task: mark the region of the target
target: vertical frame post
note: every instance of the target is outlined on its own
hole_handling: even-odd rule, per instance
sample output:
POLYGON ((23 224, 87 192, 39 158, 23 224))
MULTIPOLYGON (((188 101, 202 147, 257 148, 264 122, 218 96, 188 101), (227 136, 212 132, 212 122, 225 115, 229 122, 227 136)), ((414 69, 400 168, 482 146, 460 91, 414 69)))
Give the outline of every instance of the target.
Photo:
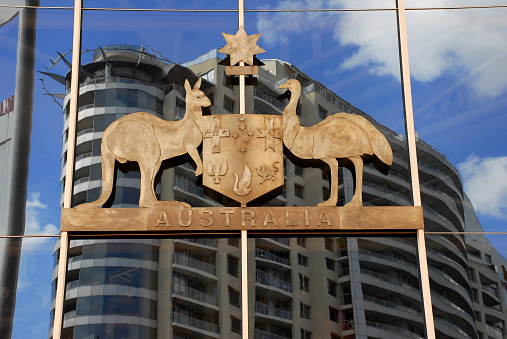
MULTIPOLYGON (((408 44, 406 20, 405 0, 397 0, 397 21, 399 46, 400 66, 405 117, 406 136, 408 148, 413 200, 414 206, 422 206, 419 177, 418 173, 416 144, 415 135, 415 128, 413 108, 411 87, 408 48, 408 44)), ((424 230, 417 230, 417 243, 423 307, 424 310, 427 339, 435 339, 435 330, 434 325, 427 259, 424 230)))
MULTIPOLYGON (((74 0, 74 7, 73 43, 72 56, 71 85, 69 108, 68 140, 67 147, 67 155, 66 172, 63 205, 64 208, 70 208, 73 189, 73 180, 76 136, 77 112, 77 104, 79 93, 79 76, 81 49, 82 8, 82 0, 74 0)), ((62 232, 61 236, 56 296, 55 301, 55 317, 53 325, 53 339, 60 339, 63 325, 63 310, 65 294, 65 286, 67 265, 68 249, 69 245, 68 232, 62 232)))
MULTIPOLYGON (((248 318, 249 314, 248 291, 248 239, 246 230, 242 230, 241 233, 241 295, 242 333, 242 339, 249 339, 249 323, 248 318)), ((246 96, 245 75, 239 75, 240 104, 239 113, 244 115, 246 112, 246 96)), ((238 0, 238 28, 245 25, 244 20, 244 0, 238 0)), ((239 65, 244 66, 243 61, 239 65)))

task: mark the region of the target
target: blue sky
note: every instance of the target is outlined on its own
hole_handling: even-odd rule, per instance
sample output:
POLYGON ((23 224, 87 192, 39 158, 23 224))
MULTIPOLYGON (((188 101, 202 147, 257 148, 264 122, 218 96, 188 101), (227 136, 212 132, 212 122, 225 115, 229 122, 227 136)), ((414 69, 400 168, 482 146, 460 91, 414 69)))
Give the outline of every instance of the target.
MULTIPOLYGON (((507 125, 507 64, 506 9, 408 12, 409 43, 416 129, 421 139, 441 150, 462 173, 466 190, 474 205, 485 231, 504 232, 507 218, 507 142, 504 130, 507 125)), ((377 120, 400 134, 404 134, 402 100, 398 63, 395 14, 391 12, 246 14, 246 33, 263 33, 259 43, 267 52, 258 57, 282 59, 289 62, 377 120)), ((237 22, 235 13, 154 13, 85 11, 83 23, 83 48, 93 49, 103 45, 119 43, 148 45, 175 62, 186 62, 225 44, 220 32, 235 33, 237 22)), ((27 225, 27 234, 57 233, 59 218, 62 116, 59 108, 42 90, 40 81, 36 79, 27 225)), ((16 315, 17 323, 14 338, 46 337, 43 329, 47 330, 53 239, 25 242, 21 268, 19 302, 16 315), (42 285, 32 286, 34 271, 42 285), (46 297, 36 303, 32 293, 46 297)), ((72 46, 72 12, 68 10, 39 10, 36 70, 43 71, 57 56, 56 52, 67 52, 72 46)), ((17 19, 0 28, 2 75, 0 79, 0 100, 8 97, 14 93, 17 19)), ((296 1, 257 1, 255 5, 266 9, 352 6, 353 0, 332 0, 296 1)), ((189 3, 202 8, 234 8, 236 1, 229 0, 212 2, 200 1, 189 3)), ((506 235, 492 237, 493 244, 507 257, 506 235)), ((438 4, 456 5, 455 1, 425 0, 428 7, 438 4)), ((61 75, 68 70, 61 63, 52 70, 61 75)), ((133 7, 142 7, 145 1, 123 1, 133 7)), ((85 0, 89 6, 100 6, 101 1, 85 0)), ((54 84, 46 83, 56 92, 63 90, 54 84)), ((154 8, 163 2, 153 0, 154 8)), ((391 6, 392 1, 384 1, 384 5, 391 6)), ((91 60, 89 55, 84 57, 84 62, 91 60)))

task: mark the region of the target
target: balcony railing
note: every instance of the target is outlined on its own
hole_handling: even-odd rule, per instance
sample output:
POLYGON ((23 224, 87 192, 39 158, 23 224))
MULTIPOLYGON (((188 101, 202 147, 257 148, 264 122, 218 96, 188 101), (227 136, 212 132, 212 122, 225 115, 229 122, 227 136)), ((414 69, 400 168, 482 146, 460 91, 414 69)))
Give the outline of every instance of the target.
POLYGON ((503 334, 501 330, 493 327, 487 324, 486 325, 487 331, 489 336, 493 336, 495 338, 499 338, 499 339, 503 338, 503 334))
POLYGON ((361 273, 371 276, 383 281, 412 290, 417 291, 417 289, 413 287, 398 280, 383 274, 369 270, 370 269, 361 268, 361 273))
POLYGON ((369 326, 374 327, 385 331, 397 334, 404 337, 420 339, 422 336, 408 330, 396 326, 379 323, 371 321, 366 321, 368 327, 369 326))
POLYGON ((259 302, 255 302, 255 312, 265 315, 277 317, 287 319, 291 319, 292 317, 292 312, 283 310, 275 307, 264 304, 259 302))
POLYGON ((184 254, 180 253, 174 253, 174 263, 177 264, 188 267, 200 270, 213 275, 216 275, 216 267, 215 265, 198 260, 184 254))
POLYGON ((217 247, 217 239, 197 238, 181 238, 183 239, 178 239, 178 240, 186 242, 194 243, 200 245, 202 245, 215 248, 217 247))
POLYGON ((293 291, 292 290, 291 284, 287 282, 275 277, 272 275, 260 270, 256 270, 256 281, 261 284, 270 286, 289 292, 293 291))
POLYGON ((289 245, 289 241, 288 238, 268 238, 276 242, 278 242, 282 244, 287 246, 289 245))
POLYGON ((419 311, 391 302, 380 299, 379 299, 365 295, 363 300, 368 301, 374 303, 378 305, 381 305, 385 307, 394 309, 414 314, 421 314, 419 311))
POLYGON ((258 248, 256 248, 256 257, 259 258, 276 262, 285 265, 290 266, 290 260, 279 256, 262 249, 258 248))
POLYGON ((93 128, 90 128, 77 132, 76 137, 80 137, 82 135, 89 133, 93 133, 94 129, 93 128))
POLYGON ((485 291, 492 295, 496 297, 498 297, 497 291, 496 289, 489 286, 483 285, 481 285, 483 291, 485 291))
POLYGON ((407 261, 401 260, 398 259, 390 256, 385 255, 375 252, 363 249, 359 249, 359 254, 368 255, 368 256, 377 258, 389 261, 398 263, 418 269, 417 268, 419 267, 415 264, 407 261))
POLYGON ((260 330, 256 329, 254 331, 254 339, 289 339, 291 338, 287 337, 260 330))
POLYGON ((285 106, 282 102, 271 96, 261 92, 260 91, 255 89, 254 92, 255 97, 257 97, 271 104, 275 107, 281 110, 283 110, 284 106, 285 106))
POLYGON ((219 325, 191 317, 187 315, 177 312, 173 312, 173 322, 192 327, 202 330, 219 334, 219 325))
POLYGON ((192 299, 210 304, 217 306, 218 304, 218 298, 212 295, 207 294, 203 292, 193 288, 179 285, 180 284, 175 284, 174 289, 174 293, 178 295, 184 296, 192 299))

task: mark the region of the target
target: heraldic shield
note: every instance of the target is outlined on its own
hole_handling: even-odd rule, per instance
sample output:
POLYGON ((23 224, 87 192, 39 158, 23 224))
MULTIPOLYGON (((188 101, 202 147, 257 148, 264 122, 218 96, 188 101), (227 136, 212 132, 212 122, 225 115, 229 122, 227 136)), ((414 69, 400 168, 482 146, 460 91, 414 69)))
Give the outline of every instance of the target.
POLYGON ((225 114, 219 115, 203 116, 203 185, 208 187, 244 205, 249 202, 275 189, 284 184, 283 159, 282 122, 281 116, 253 114, 225 114))

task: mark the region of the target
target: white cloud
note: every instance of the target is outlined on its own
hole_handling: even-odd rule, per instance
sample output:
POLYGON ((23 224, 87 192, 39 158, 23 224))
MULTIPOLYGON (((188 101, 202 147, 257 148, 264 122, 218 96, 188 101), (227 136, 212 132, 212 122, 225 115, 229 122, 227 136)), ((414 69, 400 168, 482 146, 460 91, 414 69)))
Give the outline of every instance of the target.
POLYGON ((507 219, 507 156, 497 157, 480 157, 472 154, 463 162, 458 165, 458 169, 462 175, 464 183, 464 189, 469 197, 476 211, 481 214, 498 218, 507 219))
MULTIPOLYGON (((478 97, 486 98, 499 96, 507 90, 507 64, 505 60, 507 53, 507 40, 505 18, 506 12, 496 9, 481 9, 479 10, 450 10, 410 11, 407 15, 411 73, 414 79, 421 82, 430 82, 446 74, 453 74, 466 82, 474 90, 478 97)), ((395 16, 393 12, 378 11, 357 13, 344 11, 339 17, 325 12, 299 13, 279 13, 259 16, 257 27, 267 45, 286 40, 297 41, 296 34, 309 34, 316 29, 330 32, 335 41, 342 45, 352 45, 357 48, 356 52, 342 60, 340 66, 347 69, 363 66, 369 67, 371 73, 379 75, 389 75, 399 78, 395 16)), ((306 9, 311 8, 357 8, 357 0, 313 0, 300 1, 286 0, 278 3, 276 8, 306 9)), ((452 0, 426 0, 425 7, 456 5, 452 0)))
MULTIPOLYGON (((32 193, 26 203, 26 210, 25 233, 27 235, 55 235, 59 234, 59 228, 50 223, 45 223, 43 212, 47 207, 45 204, 40 201, 40 193, 36 192, 37 193, 32 193)), ((23 239, 22 251, 32 251, 41 248, 41 246, 45 245, 49 242, 51 238, 38 237, 32 238, 28 237, 23 239)))

